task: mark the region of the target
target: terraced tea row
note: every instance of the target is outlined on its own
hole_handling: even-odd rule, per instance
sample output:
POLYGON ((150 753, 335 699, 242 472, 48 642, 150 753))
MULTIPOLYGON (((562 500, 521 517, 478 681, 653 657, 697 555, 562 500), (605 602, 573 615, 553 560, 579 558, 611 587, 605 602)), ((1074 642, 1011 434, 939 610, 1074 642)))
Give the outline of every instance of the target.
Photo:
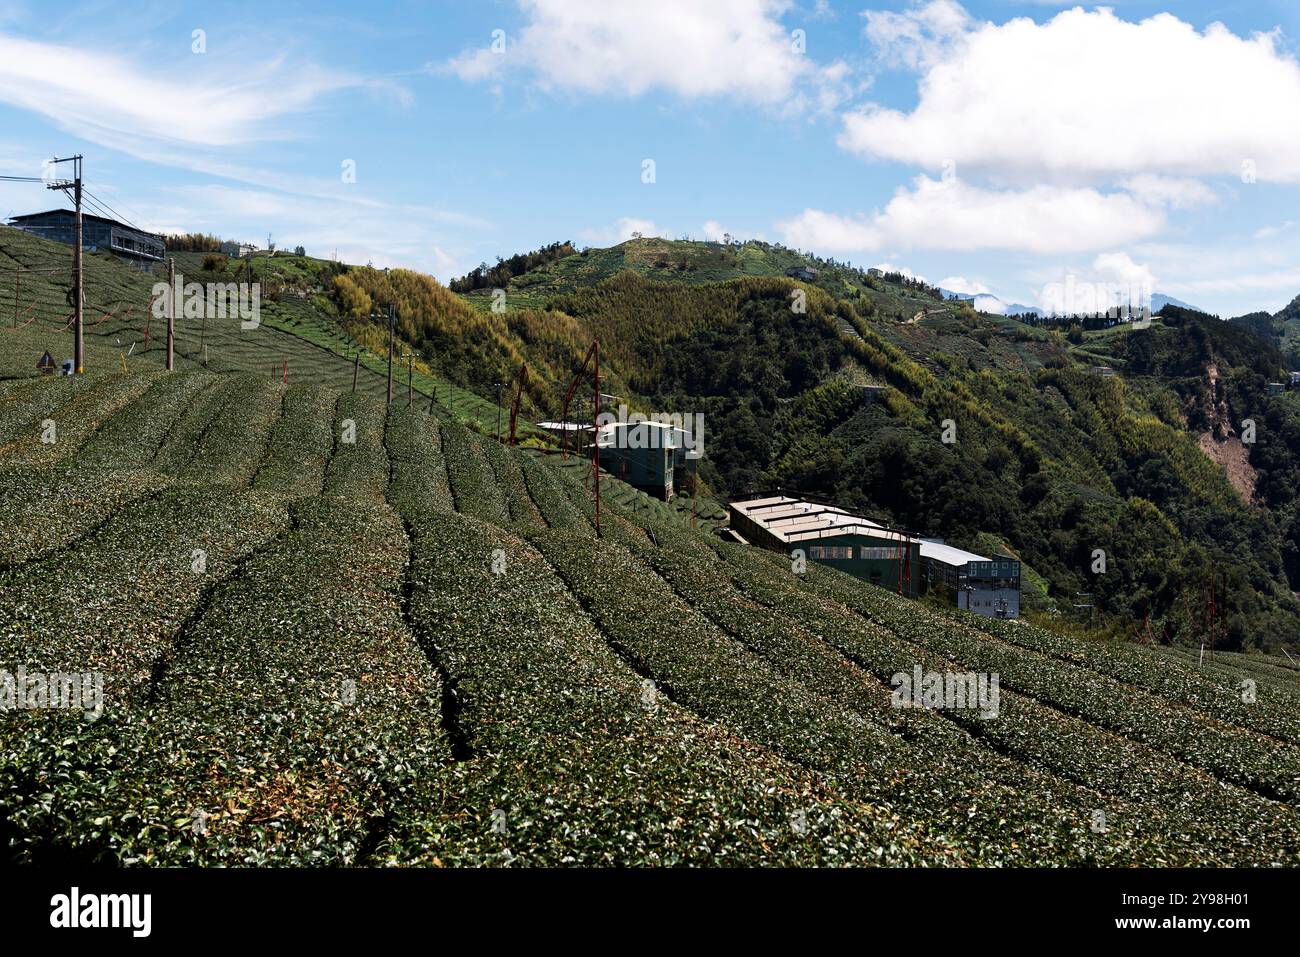
POLYGON ((99 718, 30 709, 0 716, 0 835, 17 858, 40 861, 63 855, 127 863, 428 864, 1294 864, 1300 851, 1297 675, 1274 663, 1217 659, 1204 668, 1181 652, 1079 642, 1033 628, 945 616, 817 565, 798 575, 783 556, 719 542, 667 507, 605 475, 598 537, 588 465, 521 453, 419 410, 322 388, 194 373, 0 385, 0 668, 103 673, 106 696, 99 718), (896 707, 893 678, 915 669, 999 675, 995 709, 896 707), (45 448, 37 431, 44 418, 79 415, 64 447, 45 448))

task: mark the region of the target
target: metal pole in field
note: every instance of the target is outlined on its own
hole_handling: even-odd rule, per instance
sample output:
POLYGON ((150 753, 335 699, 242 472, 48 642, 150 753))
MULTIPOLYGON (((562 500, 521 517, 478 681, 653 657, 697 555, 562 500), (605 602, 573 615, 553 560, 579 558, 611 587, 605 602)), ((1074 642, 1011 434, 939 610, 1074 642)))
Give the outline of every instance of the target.
POLYGON ((168 298, 167 321, 167 339, 165 365, 166 370, 173 371, 174 367, 174 328, 177 299, 175 284, 175 261, 173 256, 168 258, 168 298))
POLYGON ((352 392, 355 393, 357 388, 357 383, 359 368, 359 361, 360 353, 358 349, 355 355, 354 360, 354 372, 352 380, 352 392))
POLYGON ((413 354, 408 354, 408 409, 413 405, 413 354))
POLYGON ((391 405, 393 393, 393 367, 394 345, 395 317, 395 307, 390 304, 388 308, 389 330, 388 355, 387 388, 387 404, 391 405))
POLYGON ((75 174, 74 187, 75 209, 75 232, 74 255, 75 285, 74 318, 75 323, 74 346, 74 369, 76 374, 84 374, 84 324, 83 230, 81 157, 77 157, 74 162, 75 174))
POLYGON ((74 173, 72 181, 60 180, 47 184, 47 188, 66 191, 71 188, 75 206, 73 246, 74 340, 74 352, 73 365, 75 374, 84 374, 84 304, 83 263, 82 158, 80 154, 71 157, 52 159, 51 164, 73 162, 74 173))
POLYGON ((21 265, 15 264, 15 290, 14 313, 14 328, 17 329, 18 325, 19 312, 21 269, 21 265))

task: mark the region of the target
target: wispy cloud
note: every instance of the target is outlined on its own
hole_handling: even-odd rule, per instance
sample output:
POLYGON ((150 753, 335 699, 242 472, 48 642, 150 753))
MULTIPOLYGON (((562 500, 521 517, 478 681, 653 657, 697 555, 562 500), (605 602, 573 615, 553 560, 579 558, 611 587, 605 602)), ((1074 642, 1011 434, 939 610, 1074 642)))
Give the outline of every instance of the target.
POLYGON ((328 93, 351 88, 377 88, 376 82, 303 63, 290 65, 282 58, 234 69, 206 71, 146 70, 121 56, 64 45, 46 43, 0 34, 0 101, 40 114, 76 135, 119 148, 129 139, 164 145, 184 145, 206 148, 241 146, 261 140, 286 138, 280 120, 305 111, 328 93))

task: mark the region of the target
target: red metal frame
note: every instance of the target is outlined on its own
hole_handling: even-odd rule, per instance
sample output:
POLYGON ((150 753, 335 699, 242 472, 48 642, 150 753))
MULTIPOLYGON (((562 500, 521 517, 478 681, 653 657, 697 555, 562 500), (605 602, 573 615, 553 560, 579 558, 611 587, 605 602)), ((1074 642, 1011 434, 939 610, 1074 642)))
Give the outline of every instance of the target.
POLYGON ((567 458, 568 417, 570 406, 578 385, 590 363, 592 367, 593 385, 593 423, 592 468, 595 502, 595 526, 598 536, 601 530, 601 496, 599 474, 599 437, 596 425, 600 411, 599 339, 594 339, 586 354, 566 393, 563 408, 562 424, 564 428, 562 439, 562 457, 567 458))
POLYGON ((509 444, 513 446, 517 445, 517 422, 521 401, 527 378, 527 364, 523 363, 518 374, 518 386, 512 404, 510 416, 509 444))

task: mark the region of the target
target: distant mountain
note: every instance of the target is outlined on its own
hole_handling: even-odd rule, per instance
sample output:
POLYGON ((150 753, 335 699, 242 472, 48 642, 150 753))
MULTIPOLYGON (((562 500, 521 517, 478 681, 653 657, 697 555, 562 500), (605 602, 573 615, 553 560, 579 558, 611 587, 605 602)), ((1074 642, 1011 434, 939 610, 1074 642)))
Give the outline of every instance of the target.
POLYGON ((1019 303, 1007 303, 991 293, 971 294, 961 293, 946 289, 940 288, 941 293, 947 298, 970 303, 975 310, 989 314, 1000 315, 1016 315, 1031 314, 1040 316, 1044 313, 1039 307, 1026 305, 1019 303))
POLYGON ((1159 312, 1166 304, 1185 309, 1203 313, 1206 311, 1199 307, 1160 293, 1156 293, 1152 295, 1151 311, 1154 313, 1159 312))
MULTIPOLYGON (((1043 316, 1045 311, 1041 308, 1020 303, 1008 303, 991 293, 971 294, 957 292, 941 288, 941 293, 947 298, 968 302, 978 311, 996 315, 1022 315, 1027 314, 1043 316)), ((1154 314, 1166 305, 1169 305, 1197 312, 1205 312, 1198 307, 1161 293, 1155 293, 1152 297, 1151 310, 1154 314)))

